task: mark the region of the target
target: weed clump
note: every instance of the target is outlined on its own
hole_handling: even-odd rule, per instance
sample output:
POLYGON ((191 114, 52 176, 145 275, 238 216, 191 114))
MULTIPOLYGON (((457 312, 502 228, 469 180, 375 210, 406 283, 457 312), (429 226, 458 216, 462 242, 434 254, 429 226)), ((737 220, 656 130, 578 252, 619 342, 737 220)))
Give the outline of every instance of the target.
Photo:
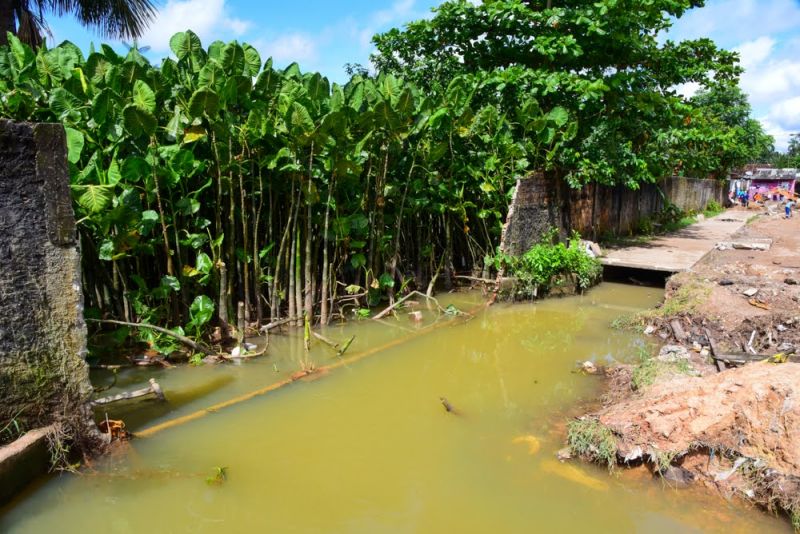
POLYGON ((724 207, 714 200, 710 200, 706 205, 704 212, 705 217, 712 217, 718 215, 724 211, 724 207))
POLYGON ((651 385, 661 376, 667 374, 679 374, 690 375, 693 373, 693 369, 687 360, 679 359, 674 362, 666 362, 652 356, 644 347, 640 352, 640 362, 633 368, 631 376, 631 388, 636 391, 643 389, 651 385))
POLYGON ((643 330, 645 324, 667 320, 677 316, 693 314, 708 298, 712 290, 711 286, 700 281, 692 280, 687 280, 670 295, 666 299, 662 305, 657 308, 623 316, 612 321, 611 326, 617 329, 643 330))
POLYGON ((557 232, 552 230, 543 236, 542 240, 521 256, 511 256, 500 252, 491 261, 496 269, 503 271, 517 280, 514 290, 517 295, 530 298, 542 295, 557 287, 573 283, 579 292, 588 289, 599 281, 602 274, 602 266, 597 259, 587 254, 582 245, 580 235, 574 232, 567 243, 556 242, 557 232))
POLYGON ((576 419, 568 424, 567 433, 567 441, 570 451, 574 455, 584 457, 596 462, 606 464, 610 471, 616 463, 617 447, 616 439, 610 429, 596 419, 587 417, 580 419, 576 419))

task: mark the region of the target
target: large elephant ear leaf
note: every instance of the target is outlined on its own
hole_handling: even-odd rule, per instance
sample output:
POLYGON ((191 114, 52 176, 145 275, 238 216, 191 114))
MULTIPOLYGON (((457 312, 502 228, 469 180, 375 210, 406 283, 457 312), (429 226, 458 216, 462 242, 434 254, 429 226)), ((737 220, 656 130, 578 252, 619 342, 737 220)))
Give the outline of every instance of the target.
POLYGON ((560 106, 555 106, 548 114, 548 119, 555 123, 556 127, 562 127, 568 122, 569 118, 568 111, 567 113, 566 109, 560 106))
POLYGON ((64 121, 68 120, 72 121, 76 121, 80 120, 81 116, 80 108, 82 104, 79 99, 65 89, 61 88, 57 88, 52 93, 50 97, 49 104, 51 109, 57 116, 60 120, 64 121))
POLYGON ((137 79, 133 88, 133 104, 139 109, 150 113, 154 113, 156 109, 156 99, 153 91, 146 82, 137 79))
POLYGON ((261 66, 261 59, 257 50, 249 44, 243 44, 242 47, 244 51, 245 67, 245 73, 249 76, 253 77, 259 74, 261 66))
POLYGON ((234 42, 225 45, 222 50, 222 64, 227 73, 234 75, 238 75, 244 73, 245 63, 245 51, 238 43, 234 42))
POLYGON ((195 59, 199 56, 202 50, 202 44, 198 36, 191 31, 175 33, 170 40, 170 48, 179 60, 183 60, 188 57, 195 59))
POLYGON ((133 105, 128 105, 123 111, 123 118, 125 127, 133 136, 139 136, 143 134, 150 135, 154 133, 158 122, 152 114, 133 105))
POLYGON ((215 92, 208 89, 198 89, 192 96, 189 103, 189 112, 194 117, 199 117, 203 115, 212 116, 218 112, 219 106, 219 100, 218 96, 215 92))
POLYGON ((332 88, 330 100, 330 107, 331 111, 339 111, 344 107, 345 103, 345 96, 342 87, 334 82, 332 88))
POLYGON ((132 183, 139 182, 143 177, 151 174, 152 168, 148 162, 144 158, 138 157, 128 157, 123 163, 121 167, 121 174, 124 180, 132 183))
POLYGON ((83 191, 78 198, 78 204, 91 213, 97 213, 105 209, 111 202, 113 195, 113 188, 109 185, 94 185, 75 186, 83 191))
POLYGON ((16 36, 9 32, 7 34, 7 38, 16 71, 20 71, 35 62, 35 55, 30 47, 19 40, 16 36))
POLYGON ((216 62, 211 61, 200 69, 198 77, 198 83, 200 87, 207 87, 218 91, 223 88, 227 77, 222 67, 216 62))
POLYGON ((67 157, 69 162, 75 164, 80 160, 80 157, 83 150, 85 141, 83 133, 75 129, 69 127, 65 127, 68 155, 67 157))
POLYGON ((317 101, 321 101, 329 96, 330 89, 328 80, 318 73, 314 73, 305 80, 304 85, 310 99, 315 102, 317 101))
POLYGON ((289 114, 288 121, 296 135, 309 134, 314 131, 314 122, 306 107, 298 102, 293 102, 290 109, 289 114))

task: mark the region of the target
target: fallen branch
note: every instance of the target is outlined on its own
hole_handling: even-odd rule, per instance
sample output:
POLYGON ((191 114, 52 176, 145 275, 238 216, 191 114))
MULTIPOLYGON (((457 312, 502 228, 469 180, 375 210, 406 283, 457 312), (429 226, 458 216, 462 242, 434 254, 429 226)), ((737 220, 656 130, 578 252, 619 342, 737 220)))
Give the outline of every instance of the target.
POLYGON ((391 312, 412 296, 416 294, 417 295, 434 302, 438 308, 440 312, 445 312, 445 309, 441 307, 437 299, 429 295, 427 295, 415 290, 411 292, 407 295, 397 301, 372 318, 374 320, 379 320, 391 312))
MULTIPOLYGON (((775 355, 753 354, 743 354, 722 354, 714 355, 713 358, 717 361, 724 362, 733 365, 739 365, 768 360, 774 358, 775 355)), ((800 363, 800 356, 794 355, 787 355, 785 361, 796 363, 800 363)))
POLYGON ((340 348, 339 344, 317 332, 310 332, 315 338, 329 346, 337 352, 340 348))
POLYGON ((757 353, 756 352, 752 345, 756 335, 756 330, 753 330, 749 340, 746 347, 751 353, 755 355, 757 353))
POLYGON ((714 359, 715 365, 719 373, 725 370, 725 365, 723 361, 716 358, 720 354, 708 328, 705 329, 706 336, 710 346, 712 359, 714 359))
POLYGON ((283 319, 280 319, 269 323, 259 328, 260 333, 266 333, 273 329, 277 327, 288 323, 295 320, 295 318, 287 318, 283 319))
POLYGON ((148 387, 115 395, 94 400, 90 403, 95 406, 108 404, 122 400, 132 399, 154 394, 158 400, 166 400, 162 390, 154 378, 150 378, 148 387))
POLYGON ((463 279, 472 281, 479 282, 489 285, 496 285, 500 282, 496 279, 488 279, 479 277, 463 275, 455 275, 454 278, 459 279, 463 279))
POLYGON ((211 356, 216 355, 211 349, 202 344, 196 342, 185 336, 176 333, 168 329, 145 323, 136 323, 123 321, 95 319, 87 318, 86 321, 108 324, 113 324, 138 328, 148 328, 172 337, 195 351, 211 356))
POLYGON ((355 335, 351 336, 342 346, 330 339, 316 332, 312 332, 312 335, 320 341, 331 347, 331 348, 337 352, 337 356, 343 355, 347 350, 355 338, 355 335))
POLYGON ((342 356, 348 349, 354 340, 356 336, 354 335, 348 339, 339 351, 338 350, 337 356, 342 356))

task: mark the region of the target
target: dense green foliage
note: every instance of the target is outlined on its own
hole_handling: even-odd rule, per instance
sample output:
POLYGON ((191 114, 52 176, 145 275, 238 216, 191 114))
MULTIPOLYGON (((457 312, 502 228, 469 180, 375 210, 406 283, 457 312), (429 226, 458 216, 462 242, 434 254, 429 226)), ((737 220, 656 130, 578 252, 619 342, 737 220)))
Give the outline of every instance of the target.
MULTIPOLYGON (((718 177, 768 143, 735 85, 740 71, 735 54, 718 49, 710 40, 661 44, 656 35, 699 0, 573 0, 546 7, 543 1, 491 0, 480 3, 452 0, 438 8, 435 17, 375 37, 377 76, 351 64, 352 77, 343 87, 316 73, 303 73, 295 63, 279 71, 248 44, 214 42, 205 49, 192 31, 174 35, 170 43, 174 56, 152 66, 134 47, 123 57, 106 45, 85 55, 71 43, 35 51, 13 36, 0 51, 0 116, 21 120, 58 121, 66 126, 71 178, 82 245, 87 312, 168 325, 200 336, 210 324, 231 322, 241 301, 251 322, 290 316, 295 323, 328 322, 334 313, 375 305, 401 289, 451 283, 455 270, 482 270, 487 277, 515 180, 536 170, 567 178, 574 186, 588 181, 637 187, 677 170, 718 177), (707 89, 689 102, 676 94, 675 86, 691 81, 707 89)), ((528 278, 530 287, 543 287, 565 273, 576 273, 579 287, 589 287, 598 269, 573 242, 543 245, 520 258, 495 260, 528 278)))
MULTIPOLYGON (((450 0, 438 7, 433 18, 412 23, 403 30, 395 29, 373 38, 378 50, 373 60, 381 69, 405 76, 433 92, 441 91, 443 82, 456 75, 494 76, 521 93, 534 96, 544 108, 562 106, 576 123, 576 135, 553 157, 553 166, 574 184, 586 182, 622 183, 634 188, 640 183, 653 182, 677 169, 687 168, 701 176, 723 176, 729 167, 759 149, 763 134, 755 121, 746 124, 749 136, 728 130, 741 127, 737 116, 733 126, 724 116, 698 120, 705 112, 706 100, 702 95, 688 102, 676 93, 680 85, 694 82, 704 88, 726 94, 734 89, 741 71, 735 53, 719 49, 708 39, 679 42, 661 41, 658 36, 688 9, 703 6, 703 0, 556 0, 487 0, 477 4, 468 0, 450 0), (688 138, 695 141, 685 148, 688 138)), ((512 97, 503 109, 512 109, 515 104, 512 97)))
POLYGON ((771 164, 776 168, 800 168, 800 133, 793 133, 790 137, 786 153, 770 150, 757 160, 758 162, 771 164))
POLYGON ((516 178, 544 165, 550 153, 570 135, 565 111, 558 107, 543 112, 533 98, 522 100, 512 116, 485 100, 477 108, 472 95, 498 82, 458 76, 434 99, 392 75, 356 76, 343 88, 318 74, 301 73, 296 64, 278 72, 247 44, 214 42, 206 50, 190 31, 175 35, 171 42, 175 57, 154 68, 134 48, 123 58, 105 45, 85 58, 72 43, 35 52, 11 36, 11 47, 0 49, 0 116, 39 121, 60 121, 66 126, 71 177, 82 243, 87 307, 103 314, 181 326, 197 334, 211 317, 208 310, 215 304, 221 321, 235 318, 234 302, 244 301, 250 319, 285 316, 329 320, 337 293, 361 304, 375 304, 402 285, 425 285, 441 272, 446 284, 455 270, 476 266, 497 245, 509 191, 516 178))
POLYGON ((751 117, 752 111, 746 97, 739 87, 734 85, 720 85, 701 91, 690 100, 692 110, 685 120, 685 127, 675 132, 676 141, 672 153, 672 158, 679 173, 688 176, 706 176, 724 178, 733 169, 757 160, 765 153, 772 149, 773 139, 764 133, 761 124, 751 117))

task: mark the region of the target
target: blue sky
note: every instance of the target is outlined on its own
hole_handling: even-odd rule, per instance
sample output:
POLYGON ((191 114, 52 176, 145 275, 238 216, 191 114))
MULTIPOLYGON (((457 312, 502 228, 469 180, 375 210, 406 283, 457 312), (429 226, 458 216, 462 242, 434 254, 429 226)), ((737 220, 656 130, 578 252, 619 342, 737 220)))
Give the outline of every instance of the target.
MULTIPOLYGON (((370 37, 375 33, 428 15, 439 0, 311 0, 280 2, 265 0, 157 0, 161 12, 139 44, 151 46, 150 58, 157 59, 169 53, 168 40, 173 33, 191 28, 198 34, 206 45, 216 39, 245 41, 255 46, 264 57, 273 56, 279 66, 296 60, 304 70, 318 70, 336 82, 345 79, 343 64, 350 62, 366 64, 371 50, 370 37)), ((742 79, 742 87, 748 94, 756 116, 776 139, 776 147, 785 148, 790 132, 800 132, 800 52, 800 0, 708 0, 705 8, 692 11, 676 23, 668 37, 675 39, 709 37, 725 48, 739 50, 746 71, 742 79)), ((86 50, 91 42, 100 43, 100 39, 68 18, 50 19, 55 43, 67 38, 86 50)), ((681 89, 688 95, 696 88, 689 86, 681 89)))

